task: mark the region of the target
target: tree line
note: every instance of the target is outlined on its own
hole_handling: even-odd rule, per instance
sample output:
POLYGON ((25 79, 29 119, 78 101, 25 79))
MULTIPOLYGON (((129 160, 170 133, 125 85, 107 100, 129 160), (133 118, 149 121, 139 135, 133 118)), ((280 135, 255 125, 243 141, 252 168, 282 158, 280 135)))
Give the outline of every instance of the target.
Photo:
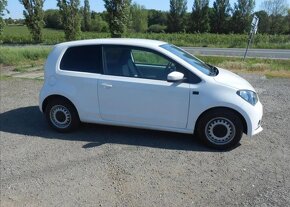
MULTIPOLYGON (((90 10, 89 0, 84 0, 82 8, 80 5, 80 0, 57 0, 58 9, 43 11, 43 5, 45 0, 18 0, 24 7, 23 15, 25 16, 24 22, 27 26, 35 42, 42 42, 42 28, 44 27, 64 30, 66 40, 71 40, 78 39, 80 33, 85 31, 106 32, 110 32, 112 37, 121 37, 123 33, 134 32, 141 33, 150 32, 185 33, 218 33, 222 34, 235 33, 248 33, 250 29, 250 25, 253 15, 257 15, 260 19, 258 32, 272 34, 290 34, 290 10, 287 4, 286 0, 264 0, 262 4, 262 10, 253 13, 255 5, 255 0, 239 0, 232 6, 228 0, 214 0, 213 7, 209 7, 209 0, 194 0, 190 12, 188 12, 187 4, 187 0, 169 0, 170 11, 147 10, 144 6, 134 3, 130 0, 103 0, 106 11, 98 13, 90 10)), ((0 0, 0 34, 4 26, 3 16, 7 5, 7 0, 0 0)), ((14 21, 7 18, 6 23, 11 23, 14 21)))

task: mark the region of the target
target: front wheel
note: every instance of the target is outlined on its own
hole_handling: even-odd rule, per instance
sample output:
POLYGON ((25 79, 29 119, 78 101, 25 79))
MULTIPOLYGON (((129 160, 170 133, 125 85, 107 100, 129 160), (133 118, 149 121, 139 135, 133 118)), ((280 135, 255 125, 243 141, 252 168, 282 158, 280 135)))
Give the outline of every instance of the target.
POLYGON ((209 146, 213 148, 223 150, 231 148, 238 144, 242 137, 243 133, 243 126, 240 117, 234 112, 230 110, 226 109, 220 109, 218 110, 210 111, 201 117, 201 119, 198 124, 197 129, 198 134, 201 139, 209 146))
POLYGON ((63 99, 55 99, 48 103, 48 104, 45 111, 46 118, 49 123, 51 127, 60 132, 69 132, 77 128, 80 122, 78 114, 76 110, 73 105, 69 102, 63 99))

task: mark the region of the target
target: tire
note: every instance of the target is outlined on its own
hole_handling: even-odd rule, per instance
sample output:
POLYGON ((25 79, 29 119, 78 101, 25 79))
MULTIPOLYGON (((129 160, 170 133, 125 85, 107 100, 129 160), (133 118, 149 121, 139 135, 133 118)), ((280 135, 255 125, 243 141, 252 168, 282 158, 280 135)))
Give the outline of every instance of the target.
POLYGON ((50 101, 47 106, 45 110, 45 115, 48 122, 51 127, 57 131, 63 133, 70 132, 74 130, 79 126, 80 122, 80 120, 77 112, 74 106, 68 101, 64 99, 55 99, 51 101, 50 101))
POLYGON ((232 148, 237 145, 240 141, 242 137, 243 133, 243 127, 242 122, 239 116, 235 112, 228 109, 218 109, 207 112, 205 115, 203 115, 198 123, 197 127, 197 131, 198 135, 206 145, 212 148, 222 150, 226 150, 232 148))

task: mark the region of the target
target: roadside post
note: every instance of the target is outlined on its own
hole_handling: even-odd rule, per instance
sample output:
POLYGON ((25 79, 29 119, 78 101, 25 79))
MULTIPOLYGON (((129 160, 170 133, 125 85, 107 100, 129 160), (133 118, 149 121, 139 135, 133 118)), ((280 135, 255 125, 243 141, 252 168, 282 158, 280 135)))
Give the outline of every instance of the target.
POLYGON ((250 47, 258 28, 259 19, 255 14, 251 23, 251 29, 249 35, 247 46, 244 56, 243 60, 245 60, 245 58, 246 58, 249 47, 250 47))

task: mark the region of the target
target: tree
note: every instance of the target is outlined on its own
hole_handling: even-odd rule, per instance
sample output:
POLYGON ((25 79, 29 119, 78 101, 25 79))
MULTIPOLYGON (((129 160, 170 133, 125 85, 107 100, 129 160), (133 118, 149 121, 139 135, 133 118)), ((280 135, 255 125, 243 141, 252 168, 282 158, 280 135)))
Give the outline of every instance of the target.
POLYGON ((110 32, 112 37, 121 37, 123 33, 125 33, 126 32, 129 20, 129 12, 131 1, 132 0, 104 0, 105 5, 104 5, 107 11, 107 15, 110 32))
POLYGON ((285 22, 284 16, 286 16, 288 7, 286 0, 265 0, 262 4, 262 6, 268 14, 269 16, 269 31, 271 34, 282 33, 286 32, 287 28, 287 22, 285 25, 284 20, 285 22))
POLYGON ((90 31, 91 29, 91 15, 89 2, 90 1, 86 0, 84 2, 83 14, 83 18, 84 26, 83 25, 84 31, 90 31))
POLYGON ((231 27, 232 25, 232 31, 235 33, 244 33, 249 32, 250 28, 251 19, 251 15, 255 5, 255 1, 253 0, 238 0, 238 3, 235 3, 234 8, 234 10, 232 18, 232 22, 231 27))
POLYGON ((184 31, 186 25, 185 24, 185 16, 187 8, 187 0, 170 0, 170 10, 168 15, 167 24, 167 28, 168 32, 172 33, 175 32, 179 32, 184 31))
POLYGON ((209 0, 194 0, 191 16, 191 32, 199 32, 201 33, 208 32, 210 28, 209 23, 209 8, 208 3, 209 5, 209 0))
POLYGON ((272 15, 276 16, 277 15, 281 15, 283 16, 287 14, 287 12, 288 6, 286 0, 265 0, 262 4, 262 6, 268 14, 268 15, 272 15))
POLYGON ((286 33, 290 34, 290 9, 288 9, 288 12, 286 13, 288 13, 286 17, 285 18, 286 23, 287 21, 288 27, 288 32, 286 33))
POLYGON ((103 19, 102 15, 99 14, 93 11, 92 10, 91 17, 91 29, 92 31, 101 32, 109 32, 109 27, 107 22, 103 19))
POLYGON ((23 4, 23 5, 25 9, 23 12, 23 14, 25 18, 25 23, 27 26, 31 34, 34 41, 37 42, 42 42, 42 29, 44 25, 44 21, 43 20, 44 16, 43 5, 45 0, 19 0, 20 3, 23 4))
POLYGON ((81 25, 81 21, 80 14, 79 10, 80 2, 79 0, 57 0, 57 4, 59 8, 61 16, 62 23, 64 28, 65 35, 65 39, 68 41, 77 39, 79 37, 81 25))
POLYGON ((269 17, 266 11, 262 10, 254 13, 259 19, 258 28, 258 33, 269 33, 269 17))
POLYGON ((151 10, 147 10, 148 12, 148 26, 155 25, 161 25, 165 26, 167 23, 167 14, 166 12, 152 9, 151 10))
POLYGON ((211 31, 215 33, 228 33, 229 31, 228 27, 230 18, 231 7, 229 1, 230 0, 216 0, 215 2, 214 0, 213 6, 211 20, 211 31))
POLYGON ((7 5, 7 0, 0 0, 0 35, 2 34, 4 26, 5 26, 5 22, 2 17, 4 16, 4 12, 8 10, 5 9, 7 5))
POLYGON ((148 13, 144 6, 139 5, 136 3, 134 3, 130 8, 131 25, 131 29, 135 32, 139 32, 138 33, 142 32, 146 32, 148 28, 148 13))
POLYGON ((53 9, 49 9, 45 11, 44 12, 44 17, 45 27, 48 28, 59 29, 63 29, 63 26, 61 20, 61 16, 59 10, 53 9))

